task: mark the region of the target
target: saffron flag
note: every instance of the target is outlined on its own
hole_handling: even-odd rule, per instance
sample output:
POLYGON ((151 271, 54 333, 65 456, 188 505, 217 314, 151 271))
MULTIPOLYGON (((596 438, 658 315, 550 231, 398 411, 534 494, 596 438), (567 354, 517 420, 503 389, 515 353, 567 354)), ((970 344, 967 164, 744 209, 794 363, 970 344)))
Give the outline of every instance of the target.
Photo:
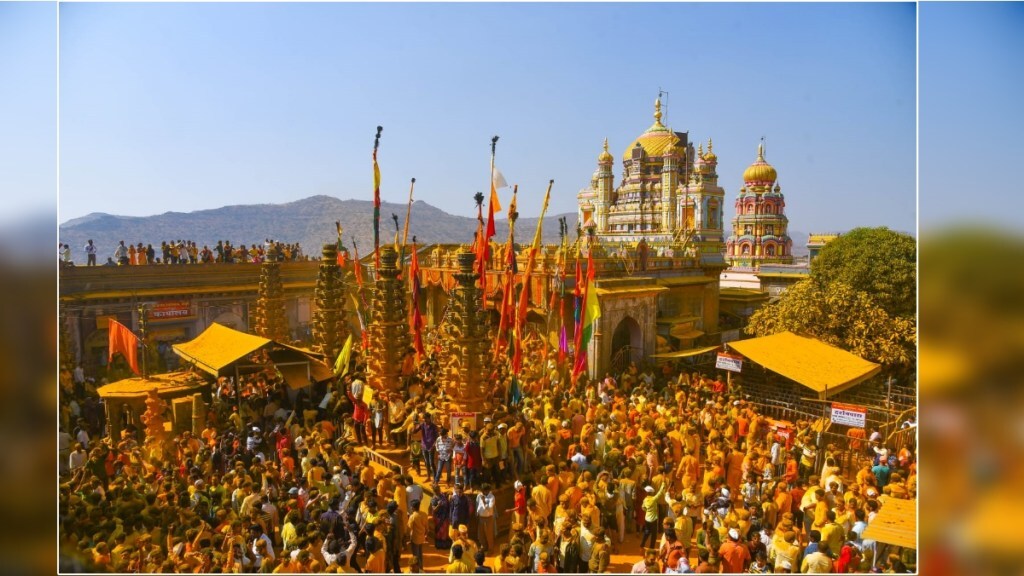
POLYGON ((108 343, 108 363, 112 361, 116 353, 122 354, 133 372, 138 375, 140 374, 137 351, 140 340, 130 329, 115 320, 111 319, 108 325, 109 340, 108 343))
POLYGON ((412 297, 411 302, 412 306, 411 327, 413 338, 413 343, 419 358, 425 357, 425 353, 422 340, 422 319, 419 307, 419 294, 420 290, 419 269, 418 256, 415 241, 412 246, 410 270, 410 288, 412 292, 412 297))
POLYGON ((494 215, 501 212, 501 207, 498 195, 497 190, 508 186, 502 174, 493 164, 493 157, 492 159, 492 173, 490 194, 487 225, 487 237, 490 238, 496 234, 494 215))
POLYGON ((526 268, 523 277, 523 288, 520 293, 520 297, 517 309, 515 322, 517 351, 522 350, 522 339, 529 305, 529 288, 537 254, 541 246, 542 230, 543 219, 548 207, 553 180, 549 184, 543 202, 542 208, 533 242, 529 250, 526 268))
POLYGON ((588 251, 587 279, 584 293, 582 310, 581 329, 577 336, 576 356, 572 376, 574 383, 578 377, 587 368, 587 354, 586 349, 595 329, 596 320, 601 316, 601 309, 594 285, 594 278, 595 272, 592 257, 592 251, 588 251))
POLYGON ((343 377, 348 372, 353 340, 352 334, 349 334, 343 347, 334 365, 334 375, 337 377, 343 377))

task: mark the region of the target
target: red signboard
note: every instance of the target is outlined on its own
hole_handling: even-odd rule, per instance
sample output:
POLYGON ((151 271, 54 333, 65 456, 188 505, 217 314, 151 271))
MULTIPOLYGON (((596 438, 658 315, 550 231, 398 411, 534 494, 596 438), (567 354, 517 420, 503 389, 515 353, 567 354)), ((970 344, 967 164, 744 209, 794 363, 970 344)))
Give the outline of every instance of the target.
POLYGON ((191 304, 189 300, 168 300, 159 302, 148 312, 148 318, 152 320, 171 320, 192 317, 191 304))

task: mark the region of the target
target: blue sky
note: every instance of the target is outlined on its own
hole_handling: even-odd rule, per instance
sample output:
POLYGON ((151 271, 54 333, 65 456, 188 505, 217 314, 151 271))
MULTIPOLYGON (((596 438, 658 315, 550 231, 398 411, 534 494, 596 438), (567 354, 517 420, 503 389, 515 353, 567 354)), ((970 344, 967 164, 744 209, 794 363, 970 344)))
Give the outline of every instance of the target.
POLYGON ((1020 31, 1024 21, 1024 4, 1016 2, 980 3, 927 2, 920 6, 920 226, 925 230, 966 220, 992 222, 1019 231, 1024 202, 1018 171, 1024 159, 1024 112, 1022 108, 1024 89, 1024 36, 1020 31))
POLYGON ((3 207, 0 211, 0 224, 6 224, 26 218, 55 213, 57 208, 57 8, 56 3, 0 2, 0 193, 3 199, 3 207))
POLYGON ((375 125, 385 126, 380 155, 385 201, 405 202, 410 177, 417 177, 416 197, 456 214, 473 214, 472 194, 487 187, 490 136, 500 135, 497 163, 511 183, 520 184, 520 213, 536 216, 546 182, 555 179, 551 212, 575 211, 577 191, 588 184, 606 136, 616 157, 652 122, 652 106, 659 89, 667 90, 667 123, 699 140, 714 139, 722 183, 730 200, 738 193, 743 169, 755 159, 759 138, 766 136, 767 159, 778 169, 793 230, 820 231, 879 224, 913 232, 915 225, 915 8, 907 4, 101 4, 68 4, 60 6, 61 222, 93 212, 140 215, 213 208, 231 204, 286 202, 315 194, 371 199, 370 153, 375 125))

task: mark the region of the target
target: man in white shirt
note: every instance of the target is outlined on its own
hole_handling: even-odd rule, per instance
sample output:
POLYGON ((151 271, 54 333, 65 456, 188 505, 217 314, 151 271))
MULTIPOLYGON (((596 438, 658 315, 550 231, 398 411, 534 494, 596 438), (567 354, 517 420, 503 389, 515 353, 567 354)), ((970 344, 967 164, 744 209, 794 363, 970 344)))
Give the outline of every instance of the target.
POLYGON ((84 248, 87 255, 87 266, 96 266, 96 258, 97 248, 94 243, 90 238, 84 248))
POLYGON ((407 475, 405 488, 407 496, 406 500, 408 508, 407 509, 407 513, 411 516, 414 510, 413 502, 423 502, 424 491, 422 487, 414 481, 411 475, 407 475))
POLYGON ((488 483, 484 483, 481 487, 481 491, 477 494, 476 501, 476 510, 478 521, 478 542, 482 545, 485 552, 489 552, 494 550, 494 544, 496 528, 495 505, 495 497, 492 491, 492 486, 488 483))
POLYGON ((84 447, 80 442, 76 442, 74 446, 74 450, 70 453, 69 458, 68 467, 71 473, 73 473, 78 469, 84 467, 88 457, 88 454, 84 447))

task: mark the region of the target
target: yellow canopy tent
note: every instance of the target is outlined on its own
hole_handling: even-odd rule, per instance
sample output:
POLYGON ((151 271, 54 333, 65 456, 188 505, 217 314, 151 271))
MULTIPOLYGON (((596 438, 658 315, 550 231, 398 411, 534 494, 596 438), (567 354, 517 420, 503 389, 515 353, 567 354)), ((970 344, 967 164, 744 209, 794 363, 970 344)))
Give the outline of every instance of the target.
POLYGON ((801 336, 787 331, 765 337, 729 342, 728 347, 761 366, 811 389, 823 400, 852 387, 878 374, 881 370, 881 366, 838 348, 812 338, 801 336))
POLYGON ((194 364, 201 369, 215 376, 219 376, 221 371, 226 367, 272 343, 271 340, 232 329, 217 323, 212 323, 204 332, 189 342, 173 345, 172 349, 177 355, 194 364))
POLYGON ((862 534, 862 538, 906 548, 917 549, 917 521, 916 500, 908 500, 886 497, 878 513, 862 534))

